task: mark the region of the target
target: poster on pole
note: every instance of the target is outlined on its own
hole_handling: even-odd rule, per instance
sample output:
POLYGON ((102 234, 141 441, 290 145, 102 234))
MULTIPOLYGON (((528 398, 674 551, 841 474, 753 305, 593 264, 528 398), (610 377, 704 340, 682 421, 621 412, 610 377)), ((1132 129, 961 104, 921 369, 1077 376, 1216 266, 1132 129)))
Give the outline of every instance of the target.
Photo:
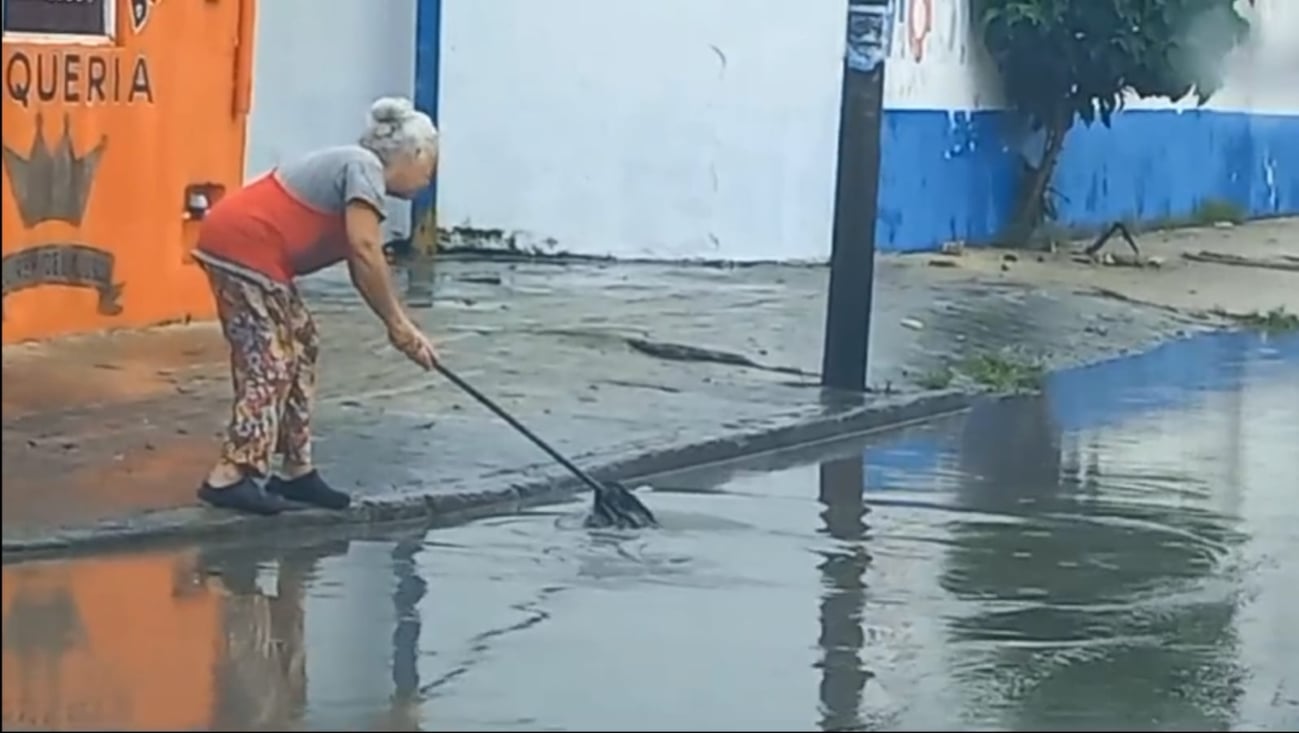
POLYGON ((886 0, 850 0, 848 7, 846 55, 848 68, 854 71, 866 73, 872 72, 887 57, 890 35, 891 3, 886 0))

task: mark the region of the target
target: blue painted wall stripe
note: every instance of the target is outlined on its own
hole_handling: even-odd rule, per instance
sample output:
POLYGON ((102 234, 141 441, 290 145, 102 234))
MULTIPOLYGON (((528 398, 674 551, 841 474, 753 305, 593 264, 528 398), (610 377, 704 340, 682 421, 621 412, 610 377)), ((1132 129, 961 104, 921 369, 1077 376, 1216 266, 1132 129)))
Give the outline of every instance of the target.
MULTIPOLYGON (((434 122, 438 122, 439 98, 442 0, 417 0, 415 37, 415 85, 413 100, 417 108, 430 115, 434 122)), ((428 210, 436 205, 437 183, 436 178, 431 188, 415 199, 411 209, 413 229, 428 210)))
MULTIPOLYGON (((1188 216, 1206 199, 1230 200, 1252 217, 1299 214, 1299 116, 1234 113, 1208 110, 1132 110, 1116 116, 1112 128, 1077 126, 1071 131, 1053 184, 1063 198, 1059 200, 1060 225, 1098 227, 1123 218, 1147 222, 1188 216)), ((1004 111, 886 110, 883 127, 880 200, 877 240, 882 251, 930 250, 951 239, 985 243, 995 238, 1011 215, 1019 179, 1020 154, 1008 146, 1004 111)))

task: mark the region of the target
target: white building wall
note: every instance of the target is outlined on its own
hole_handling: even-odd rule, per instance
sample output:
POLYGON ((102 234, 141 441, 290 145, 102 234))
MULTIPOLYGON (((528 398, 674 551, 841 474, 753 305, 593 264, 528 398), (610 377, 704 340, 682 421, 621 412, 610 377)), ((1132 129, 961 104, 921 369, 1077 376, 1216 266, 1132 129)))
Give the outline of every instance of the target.
MULTIPOLYGON (((663 0, 647 4, 593 0, 443 0, 440 118, 445 136, 438 205, 440 226, 501 231, 522 248, 633 258, 763 260, 821 260, 829 251, 845 2, 792 0, 663 0)), ((1205 110, 1181 114, 1169 104, 1141 103, 1111 131, 1089 130, 1075 136, 1061 170, 1065 224, 1088 225, 1124 216, 1147 219, 1183 216, 1208 197, 1229 198, 1256 215, 1299 212, 1299 86, 1288 82, 1286 70, 1299 69, 1299 1, 1240 0, 1258 21, 1256 38, 1234 61, 1229 85, 1205 110)), ((997 232, 1008 214, 1018 170, 1015 148, 1003 137, 993 75, 977 42, 971 39, 966 0, 897 0, 888 78, 878 245, 885 250, 929 249, 950 238, 984 242, 997 232)))
POLYGON ((517 232, 520 246, 546 248, 548 239, 564 251, 624 257, 739 259, 816 259, 824 256, 829 239, 844 19, 843 3, 799 0, 663 0, 651 3, 598 0, 443 0, 440 120, 445 140, 439 186, 439 222, 442 227, 469 226, 517 232))
MULTIPOLYGON (((381 95, 411 96, 415 77, 415 0, 268 0, 258 3, 255 48, 255 74, 245 171, 249 177, 261 174, 282 161, 320 147, 354 142, 364 127, 370 103, 381 95)), ((409 205, 392 201, 386 225, 390 236, 404 236, 410 229, 409 205)))

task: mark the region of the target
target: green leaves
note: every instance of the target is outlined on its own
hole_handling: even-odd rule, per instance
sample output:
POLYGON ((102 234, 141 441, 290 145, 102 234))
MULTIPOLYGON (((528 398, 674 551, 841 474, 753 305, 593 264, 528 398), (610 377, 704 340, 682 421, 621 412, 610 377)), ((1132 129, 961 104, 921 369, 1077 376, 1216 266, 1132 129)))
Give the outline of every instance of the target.
POLYGON ((1006 99, 1032 130, 1045 130, 1046 147, 1040 165, 1028 168, 1017 208, 1002 242, 1011 246, 1025 245, 1045 217, 1053 217, 1050 182, 1067 134, 1076 119, 1090 126, 1098 120, 1108 127, 1129 95, 1179 100, 1194 92, 1201 105, 1222 86, 1225 57, 1248 36, 1249 24, 1235 9, 1235 0, 969 0, 977 30, 1000 73, 1006 99))
POLYGON ((1234 9, 1234 0, 970 0, 978 31, 1000 72, 1007 99, 1034 129, 1061 124, 1066 129, 1075 117, 1089 125, 1099 120, 1108 127, 1115 112, 1121 110, 1126 94, 1179 100, 1194 91, 1201 105, 1222 86, 1224 58, 1249 35, 1249 23, 1234 9))

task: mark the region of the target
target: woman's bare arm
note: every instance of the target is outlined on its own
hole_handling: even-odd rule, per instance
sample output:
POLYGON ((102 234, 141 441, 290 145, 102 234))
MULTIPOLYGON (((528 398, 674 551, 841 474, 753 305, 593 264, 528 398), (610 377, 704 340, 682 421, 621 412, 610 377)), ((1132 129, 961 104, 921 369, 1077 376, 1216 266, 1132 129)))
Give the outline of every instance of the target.
POLYGON ((348 204, 345 215, 349 248, 348 261, 352 282, 370 307, 380 318, 387 328, 389 341, 409 358, 425 369, 431 369, 438 358, 436 350, 426 336, 416 327, 403 310, 393 285, 389 267, 382 249, 379 213, 368 203, 353 201, 348 204))
POLYGON ((359 201, 351 201, 347 206, 345 214, 346 232, 348 243, 348 264, 352 282, 369 306, 383 322, 390 332, 396 331, 409 324, 393 285, 390 269, 382 249, 380 216, 370 204, 359 201))

